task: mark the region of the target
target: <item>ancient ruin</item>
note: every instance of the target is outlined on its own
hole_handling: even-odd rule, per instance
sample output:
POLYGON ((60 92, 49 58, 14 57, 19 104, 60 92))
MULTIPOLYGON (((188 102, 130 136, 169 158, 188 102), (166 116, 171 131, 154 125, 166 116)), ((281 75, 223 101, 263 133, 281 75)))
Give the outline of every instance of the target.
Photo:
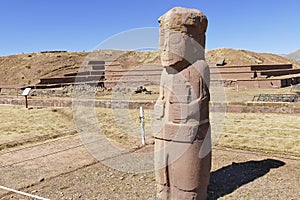
POLYGON ((210 135, 209 112, 209 101, 210 97, 209 90, 209 68, 204 58, 205 34, 208 23, 206 16, 198 10, 179 7, 175 7, 159 18, 160 28, 160 38, 159 45, 161 52, 161 60, 163 67, 160 85, 160 95, 155 105, 156 126, 162 127, 155 135, 155 171, 157 186, 157 195, 158 199, 170 199, 174 200, 191 199, 206 199, 207 189, 211 165, 211 152, 210 135))
POLYGON ((42 89, 59 88, 69 86, 83 85, 83 84, 95 86, 108 88, 112 88, 119 84, 124 84, 128 86, 133 85, 135 86, 137 83, 141 84, 158 85, 160 77, 161 71, 161 65, 153 64, 144 65, 137 67, 134 69, 124 69, 119 62, 115 60, 111 61, 107 60, 89 60, 86 66, 82 66, 81 70, 77 72, 63 74, 63 76, 55 77, 49 77, 41 78, 39 83, 33 86, 27 86, 36 89, 42 89))
MULTIPOLYGON (((159 83, 160 74, 162 73, 162 66, 157 64, 150 64, 134 69, 124 69, 119 62, 115 61, 92 60, 91 59, 81 72, 67 73, 59 77, 49 77, 41 78, 39 83, 35 85, 27 86, 21 89, 28 87, 38 89, 57 88, 79 84, 84 84, 97 85, 101 87, 112 88, 118 83, 123 82, 127 85, 131 85, 131 83, 149 84, 156 85, 159 83)), ((212 85, 221 85, 225 87, 263 88, 280 88, 300 84, 300 69, 294 68, 292 64, 265 64, 243 65, 221 65, 220 63, 225 62, 223 58, 217 63, 210 63, 210 77, 212 85)))
POLYGON ((220 66, 217 62, 216 66, 210 66, 211 76, 211 84, 220 84, 226 87, 233 87, 258 88, 281 88, 300 83, 300 69, 295 69, 292 64, 266 64, 244 65, 234 66, 230 65, 220 66))

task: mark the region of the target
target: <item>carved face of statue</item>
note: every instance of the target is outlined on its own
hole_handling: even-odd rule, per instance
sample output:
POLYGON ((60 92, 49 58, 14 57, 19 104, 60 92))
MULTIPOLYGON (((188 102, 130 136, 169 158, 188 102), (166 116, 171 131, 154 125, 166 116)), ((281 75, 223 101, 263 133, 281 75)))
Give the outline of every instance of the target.
POLYGON ((198 10, 194 9, 190 9, 179 7, 175 7, 160 17, 158 20, 160 24, 160 32, 159 47, 161 51, 161 59, 162 65, 166 67, 170 67, 176 69, 177 71, 182 70, 186 66, 193 63, 197 60, 205 59, 204 58, 205 38, 205 34, 207 26, 207 19, 205 15, 198 10))
POLYGON ((166 29, 160 29, 159 47, 161 51, 161 62, 163 66, 168 67, 172 67, 176 69, 180 69, 189 63, 192 63, 198 59, 204 58, 204 49, 202 45, 198 43, 195 39, 191 37, 184 32, 182 32, 166 29))
POLYGON ((159 47, 161 51, 161 61, 163 66, 172 66, 178 63, 182 62, 185 54, 186 46, 184 35, 179 32, 167 30, 161 30, 160 32, 159 47))

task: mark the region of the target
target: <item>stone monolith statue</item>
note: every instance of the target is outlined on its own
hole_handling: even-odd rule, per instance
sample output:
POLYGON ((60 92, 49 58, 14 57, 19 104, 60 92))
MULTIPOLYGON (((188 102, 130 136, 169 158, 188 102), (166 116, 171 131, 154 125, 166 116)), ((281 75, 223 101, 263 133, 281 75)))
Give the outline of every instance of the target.
POLYGON ((198 10, 179 7, 175 7, 159 18, 160 28, 160 34, 159 45, 161 52, 161 61, 164 68, 162 73, 160 87, 160 94, 154 108, 155 114, 156 129, 155 138, 155 174, 157 186, 157 199, 169 200, 206 199, 211 165, 211 148, 209 116, 209 68, 204 58, 205 50, 205 34, 208 23, 206 16, 198 10))

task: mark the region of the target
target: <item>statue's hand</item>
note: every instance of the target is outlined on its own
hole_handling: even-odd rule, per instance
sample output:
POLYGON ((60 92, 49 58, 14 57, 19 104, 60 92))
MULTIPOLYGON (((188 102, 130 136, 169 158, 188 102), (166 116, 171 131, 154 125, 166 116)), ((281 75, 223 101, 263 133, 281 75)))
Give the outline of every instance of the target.
POLYGON ((158 100, 154 106, 154 118, 157 120, 162 119, 164 116, 164 109, 165 105, 164 107, 164 102, 160 100, 158 100))

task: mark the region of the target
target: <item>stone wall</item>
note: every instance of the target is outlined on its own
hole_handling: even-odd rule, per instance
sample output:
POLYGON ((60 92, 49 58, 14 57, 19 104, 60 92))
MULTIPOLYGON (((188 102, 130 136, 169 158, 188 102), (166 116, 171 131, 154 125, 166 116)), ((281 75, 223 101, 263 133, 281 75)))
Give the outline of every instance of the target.
POLYGON ((226 66, 210 67, 211 75, 211 80, 212 84, 220 84, 220 83, 226 87, 236 87, 237 85, 240 87, 268 88, 279 88, 289 86, 293 83, 294 84, 300 83, 300 69, 294 69, 292 64, 258 64, 260 65, 236 66, 226 66))
MULTIPOLYGON (((270 102, 257 102, 235 103, 230 103, 222 104, 214 102, 210 102, 210 112, 221 112, 244 113, 269 113, 292 114, 300 114, 300 103, 292 103, 270 102)), ((134 101, 121 101, 99 100, 95 100, 95 107, 112 108, 112 104, 114 108, 137 109, 141 106, 145 109, 152 109, 154 105, 155 101, 138 100, 134 101)), ((28 99, 29 107, 72 107, 72 98, 35 99, 28 99)), ((7 105, 24 105, 25 108, 25 101, 23 97, 17 98, 5 98, 1 97, 0 100, 0 104, 7 105)))

